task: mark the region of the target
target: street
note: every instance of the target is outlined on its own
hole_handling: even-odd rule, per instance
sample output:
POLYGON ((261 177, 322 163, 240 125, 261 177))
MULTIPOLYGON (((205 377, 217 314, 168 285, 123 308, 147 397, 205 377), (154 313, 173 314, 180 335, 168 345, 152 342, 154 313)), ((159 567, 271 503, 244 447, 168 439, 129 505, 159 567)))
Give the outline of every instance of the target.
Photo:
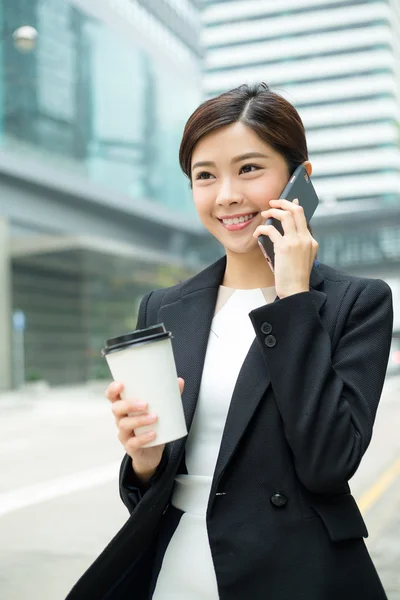
MULTIPOLYGON (((117 477, 123 450, 117 438, 117 431, 109 402, 105 399, 102 388, 87 387, 50 390, 40 395, 24 392, 0 395, 0 600, 62 600, 75 582, 107 544, 127 519, 129 514, 119 498, 117 477)), ((386 383, 375 427, 373 439, 361 466, 351 483, 353 492, 363 512, 370 534, 367 544, 390 600, 400 600, 400 438, 398 431, 400 420, 400 377, 391 377, 386 383)))

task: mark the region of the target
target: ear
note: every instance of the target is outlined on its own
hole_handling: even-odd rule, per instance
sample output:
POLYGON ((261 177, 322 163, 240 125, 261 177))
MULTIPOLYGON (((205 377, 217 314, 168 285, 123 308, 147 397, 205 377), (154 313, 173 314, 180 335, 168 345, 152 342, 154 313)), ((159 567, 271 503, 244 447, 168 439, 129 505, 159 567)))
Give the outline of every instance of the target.
POLYGON ((312 165, 310 161, 306 161, 302 163, 304 164, 303 165, 306 169, 309 176, 310 178, 312 174, 312 165))

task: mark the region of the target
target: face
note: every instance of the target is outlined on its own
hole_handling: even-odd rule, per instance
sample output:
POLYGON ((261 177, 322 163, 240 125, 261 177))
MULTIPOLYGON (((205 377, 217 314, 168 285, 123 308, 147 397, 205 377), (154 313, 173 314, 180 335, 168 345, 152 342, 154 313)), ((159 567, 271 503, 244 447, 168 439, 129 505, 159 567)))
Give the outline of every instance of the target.
POLYGON ((270 146, 261 140, 254 131, 242 123, 237 122, 217 130, 201 139, 195 147, 192 158, 192 185, 194 202, 202 223, 225 248, 227 253, 232 252, 241 254, 255 251, 259 251, 258 242, 252 235, 258 225, 263 224, 265 220, 261 216, 261 211, 268 209, 270 200, 279 198, 289 178, 290 174, 284 158, 270 146))

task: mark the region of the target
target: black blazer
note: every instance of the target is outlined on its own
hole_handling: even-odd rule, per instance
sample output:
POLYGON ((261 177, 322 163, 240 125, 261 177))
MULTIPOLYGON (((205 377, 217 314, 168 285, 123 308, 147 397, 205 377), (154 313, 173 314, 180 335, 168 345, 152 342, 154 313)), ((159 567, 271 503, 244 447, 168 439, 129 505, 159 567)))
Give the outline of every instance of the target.
MULTIPOLYGON (((207 527, 221 600, 338 600, 382 600, 387 598, 363 542, 367 529, 347 483, 357 469, 371 439, 373 425, 385 377, 391 339, 393 314, 390 288, 384 281, 353 277, 315 261, 310 280, 310 290, 255 309, 249 313, 256 336, 241 369, 231 401, 207 509, 207 527)), ((185 438, 167 445, 160 465, 147 491, 140 490, 127 455, 121 463, 120 494, 132 516, 71 591, 68 600, 148 600, 152 593, 166 546, 181 516, 169 503, 176 473, 185 471, 184 458, 185 438)), ((209 333, 219 289, 227 263, 224 257, 194 277, 173 287, 152 292, 142 299, 137 328, 163 322, 174 335, 172 340, 178 375, 185 379, 183 402, 188 428, 194 416, 209 333)))

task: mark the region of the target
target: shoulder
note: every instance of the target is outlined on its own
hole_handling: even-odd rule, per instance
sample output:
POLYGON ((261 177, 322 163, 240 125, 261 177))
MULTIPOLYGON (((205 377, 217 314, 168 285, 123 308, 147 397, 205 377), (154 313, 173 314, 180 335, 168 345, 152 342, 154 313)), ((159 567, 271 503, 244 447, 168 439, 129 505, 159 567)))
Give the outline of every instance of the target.
POLYGON ((377 278, 362 277, 343 272, 325 264, 318 262, 316 268, 320 271, 323 276, 324 281, 323 284, 328 289, 336 284, 345 284, 347 288, 351 288, 353 293, 360 293, 367 289, 372 292, 379 292, 387 295, 391 295, 391 288, 384 280, 377 278))
POLYGON ((332 267, 322 263, 318 263, 316 267, 323 277, 323 281, 320 288, 336 305, 340 304, 345 309, 351 310, 354 306, 369 308, 381 306, 382 309, 391 310, 392 302, 392 292, 390 287, 384 280, 377 278, 362 277, 343 272, 332 267))
POLYGON ((187 295, 194 291, 197 291, 203 288, 210 287, 217 287, 222 279, 224 269, 225 265, 226 257, 222 257, 215 262, 207 266, 190 277, 177 283, 172 286, 157 289, 149 294, 150 299, 153 303, 166 304, 170 304, 180 299, 182 295, 187 295))
POLYGON ((174 285, 163 288, 159 288, 152 291, 148 293, 146 297, 150 305, 158 305, 160 306, 165 303, 165 298, 172 302, 176 299, 179 299, 181 294, 181 290, 185 282, 186 281, 182 281, 174 285))
POLYGON ((163 306, 167 304, 171 304, 179 300, 182 295, 182 289, 201 274, 206 272, 207 268, 203 271, 177 283, 171 286, 155 289, 147 293, 141 300, 141 309, 147 313, 154 314, 163 306))

